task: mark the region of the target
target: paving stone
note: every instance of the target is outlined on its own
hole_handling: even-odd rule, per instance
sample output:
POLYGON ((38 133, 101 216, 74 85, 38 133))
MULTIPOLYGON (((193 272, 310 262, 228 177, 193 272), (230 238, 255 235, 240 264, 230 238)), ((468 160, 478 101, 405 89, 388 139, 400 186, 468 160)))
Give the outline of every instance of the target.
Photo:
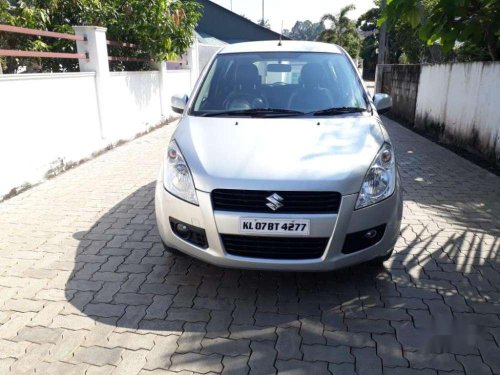
POLYGON ((154 344, 154 335, 150 334, 138 334, 130 332, 117 333, 113 332, 108 336, 108 346, 112 348, 115 347, 119 347, 131 350, 137 350, 142 349, 149 350, 153 348, 154 344))
MULTIPOLYGON (((385 368, 384 370, 384 374, 387 375, 438 375, 438 372, 434 370, 430 369, 415 369, 403 367, 397 367, 395 368, 385 368)), ((447 374, 451 374, 448 371, 447 374)))
POLYGON ((11 367, 15 361, 15 359, 13 358, 3 358, 5 359, 0 358, 0 373, 5 374, 7 374, 10 370, 11 367))
POLYGON ((130 328, 134 329, 138 328, 140 322, 144 317, 146 313, 146 306, 129 306, 125 308, 125 312, 120 318, 116 324, 120 327, 130 328))
POLYGON ((201 351, 202 347, 202 341, 205 335, 205 323, 190 323, 188 322, 184 324, 183 331, 177 342, 178 346, 176 352, 179 353, 197 352, 201 351))
POLYGON ((457 360, 463 365, 466 374, 488 375, 492 374, 491 368, 485 364, 480 356, 475 356, 469 355, 471 356, 456 356, 457 360))
POLYGON ((299 329, 291 327, 285 328, 277 328, 278 339, 275 347, 278 353, 277 358, 282 360, 297 359, 302 359, 302 354, 300 350, 300 347, 302 339, 299 333, 299 329))
POLYGON ((86 331, 76 331, 64 330, 62 334, 56 342, 54 346, 50 350, 50 354, 45 360, 49 362, 55 362, 68 360, 72 356, 74 351, 81 345, 85 338, 86 331))
POLYGON ((54 328, 40 327, 26 327, 21 329, 16 337, 16 341, 27 341, 36 343, 41 344, 49 342, 50 343, 55 343, 61 334, 62 330, 54 328))
POLYGON ((209 310, 203 309, 178 308, 172 307, 168 311, 166 320, 177 320, 191 322, 208 322, 210 319, 210 315, 209 310))
POLYGON ((354 364, 349 363, 345 363, 339 364, 329 363, 328 368, 332 374, 337 375, 350 375, 355 374, 355 368, 354 364))
POLYGON ((27 313, 16 313, 12 315, 10 320, 0 326, 0 339, 11 339, 15 337, 21 329, 25 327, 35 314, 31 312, 27 313))
POLYGON ((15 374, 22 374, 27 373, 34 372, 36 368, 40 363, 49 353, 52 344, 47 343, 45 344, 38 344, 32 343, 27 349, 25 354, 14 362, 11 367, 11 372, 15 374))
POLYGON ((81 347, 76 350, 72 359, 72 362, 78 363, 82 362, 98 366, 111 365, 117 365, 121 358, 121 354, 124 350, 120 348, 107 348, 95 346, 91 347, 81 347))
POLYGON ((370 334, 366 333, 359 333, 344 331, 325 331, 324 335, 327 340, 328 345, 333 346, 347 346, 359 348, 368 347, 375 347, 375 342, 371 339, 370 334))
POLYGON ((163 369, 168 369, 171 364, 171 357, 175 352, 177 348, 177 344, 178 336, 172 335, 166 337, 160 336, 156 336, 154 340, 155 345, 154 345, 153 349, 149 351, 146 357, 146 363, 144 368, 148 370, 163 369))
POLYGON ((237 356, 242 355, 246 356, 250 355, 250 341, 241 339, 237 340, 233 340, 224 338, 205 338, 200 342, 203 348, 202 352, 206 354, 210 354, 214 353, 219 354, 226 356, 237 356))
POLYGON ((326 344, 326 339, 323 335, 323 325, 319 319, 311 318, 309 317, 305 317, 300 319, 301 322, 300 335, 302 338, 302 343, 307 344, 326 344))
POLYGON ((382 367, 382 363, 380 359, 376 354, 376 350, 373 348, 353 348, 352 353, 356 359, 355 363, 356 371, 358 375, 372 374, 374 375, 383 373, 382 367))
POLYGON ((170 368, 173 371, 180 371, 184 370, 203 373, 212 372, 218 373, 222 371, 222 357, 216 354, 208 355, 199 354, 195 353, 188 353, 184 354, 174 354, 171 359, 172 360, 172 364, 170 368))
POLYGON ((275 350, 273 342, 266 341, 260 342, 254 341, 250 344, 252 352, 249 359, 250 374, 276 374, 276 369, 274 366, 275 359, 277 354, 275 350))
POLYGON ((248 363, 249 357, 245 356, 234 356, 236 357, 225 356, 223 359, 223 368, 222 375, 247 375, 250 370, 248 363))
POLYGON ((64 303, 58 302, 50 302, 44 306, 44 308, 37 313, 30 322, 30 325, 37 326, 46 326, 50 325, 55 317, 62 311, 64 307, 64 303))
POLYGON ((90 316, 109 317, 119 317, 124 314, 126 305, 122 304, 118 305, 119 304, 101 303, 90 303, 85 306, 84 312, 90 316))
POLYGON ((115 294, 120 290, 121 284, 120 282, 105 282, 103 287, 95 296, 93 300, 93 303, 97 303, 101 302, 104 303, 108 303, 112 301, 115 294))
POLYGON ((273 341, 277 339, 276 328, 274 327, 262 327, 251 325, 238 325, 232 324, 229 329, 231 333, 230 336, 231 339, 249 339, 253 341, 262 341, 269 340, 273 341))
POLYGON ((484 340, 479 342, 479 350, 484 361, 493 371, 493 373, 500 373, 500 349, 498 343, 494 343, 489 341, 484 340))
POLYGON ((130 293, 117 293, 114 297, 113 303, 118 304, 122 304, 138 306, 141 305, 149 306, 153 301, 153 294, 130 293))
POLYGON ((393 335, 389 334, 373 334, 372 337, 376 341, 377 345, 376 349, 378 356, 382 359, 384 367, 405 367, 409 365, 407 360, 403 356, 402 348, 400 344, 393 335))
POLYGON ((354 357, 350 353, 349 347, 345 346, 335 346, 320 345, 317 344, 313 345, 303 345, 301 348, 304 355, 304 361, 324 361, 332 363, 354 363, 354 357))
POLYGON ((12 299, 9 303, 9 308, 10 310, 24 313, 29 312, 38 312, 43 309, 44 305, 44 301, 38 301, 26 299, 12 299))
POLYGON ((88 371, 90 365, 81 363, 82 364, 72 364, 63 362, 45 363, 41 362, 42 367, 37 367, 36 373, 41 373, 53 375, 85 375, 93 373, 88 371))
POLYGON ((388 322, 384 320, 378 320, 356 319, 346 319, 345 321, 349 331, 356 332, 382 333, 393 333, 394 329, 390 326, 388 322))
POLYGON ((253 301, 245 300, 235 300, 235 307, 232 313, 233 321, 234 324, 254 324, 255 320, 254 315, 256 309, 253 301))
POLYGON ((368 319, 379 319, 393 321, 407 321, 411 320, 411 316, 402 309, 391 309, 387 308, 373 307, 375 308, 370 308, 366 310, 366 312, 368 319))
POLYGON ((232 321, 231 313, 230 311, 210 311, 210 319, 206 327, 207 332, 205 337, 211 338, 226 337, 230 336, 229 327, 232 321))
POLYGON ((88 365, 85 375, 109 375, 114 371, 116 367, 108 365, 106 366, 98 366, 88 365))
POLYGON ((403 353, 410 363, 410 367, 418 369, 431 369, 447 371, 455 370, 462 371, 462 366, 460 365, 452 354, 444 353, 440 354, 434 353, 410 352, 403 353))
POLYGON ((125 375, 136 374, 140 372, 146 362, 146 356, 148 352, 147 350, 139 350, 135 351, 131 350, 125 350, 122 354, 122 359, 116 368, 112 373, 114 375, 125 375))
POLYGON ((255 320, 255 325, 260 326, 287 326, 292 325, 297 322, 297 315, 291 314, 262 313, 258 312, 254 314, 255 320))
MULTIPOLYGON (((29 342, 16 342, 0 339, 0 358, 6 359, 10 357, 13 358, 20 358, 26 353, 27 349, 30 344, 29 342)), ((9 362, 5 361, 4 364, 9 362)))
POLYGON ((328 364, 325 362, 308 362, 296 360, 285 361, 281 360, 276 360, 276 367, 279 373, 288 373, 309 375, 310 374, 330 374, 328 370, 328 364))
POLYGON ((155 295, 153 298, 153 303, 148 307, 146 311, 146 315, 145 319, 163 319, 166 317, 168 309, 172 303, 172 296, 168 295, 155 295))

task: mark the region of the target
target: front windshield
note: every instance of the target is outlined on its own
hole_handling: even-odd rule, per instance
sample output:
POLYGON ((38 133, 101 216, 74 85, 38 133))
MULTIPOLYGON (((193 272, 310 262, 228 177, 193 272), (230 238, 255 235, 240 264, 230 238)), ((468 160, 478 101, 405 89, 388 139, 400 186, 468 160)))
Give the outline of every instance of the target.
POLYGON ((345 55, 338 53, 293 52, 262 52, 260 53, 239 53, 218 55, 211 66, 198 92, 190 114, 197 116, 220 112, 236 112, 266 109, 293 111, 308 113, 333 108, 367 108, 362 87, 351 63, 345 55))

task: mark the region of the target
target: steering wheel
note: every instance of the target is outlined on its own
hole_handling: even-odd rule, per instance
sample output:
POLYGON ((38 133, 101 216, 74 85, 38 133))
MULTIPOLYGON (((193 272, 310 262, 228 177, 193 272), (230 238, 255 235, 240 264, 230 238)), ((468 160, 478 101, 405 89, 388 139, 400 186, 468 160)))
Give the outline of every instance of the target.
POLYGON ((224 107, 228 110, 242 110, 256 108, 263 108, 267 107, 267 101, 263 98, 259 96, 246 93, 236 93, 228 97, 224 103, 224 107))
POLYGON ((279 86, 284 86, 288 84, 284 82, 275 82, 268 85, 268 86, 272 87, 279 86))

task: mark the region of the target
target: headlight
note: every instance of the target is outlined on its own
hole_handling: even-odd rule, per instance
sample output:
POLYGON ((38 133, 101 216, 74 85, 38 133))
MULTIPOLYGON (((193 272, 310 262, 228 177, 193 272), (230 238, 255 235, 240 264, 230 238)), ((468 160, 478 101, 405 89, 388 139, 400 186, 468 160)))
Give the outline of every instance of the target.
POLYGON ((163 181, 165 189, 179 198, 193 204, 198 205, 198 202, 193 180, 190 171, 186 162, 180 151, 179 147, 173 139, 169 145, 166 154, 164 164, 164 172, 163 181))
POLYGON ((396 176, 394 152, 391 145, 387 143, 384 143, 367 172, 360 190, 356 204, 355 209, 363 208, 372 205, 385 199, 392 195, 395 189, 396 176))

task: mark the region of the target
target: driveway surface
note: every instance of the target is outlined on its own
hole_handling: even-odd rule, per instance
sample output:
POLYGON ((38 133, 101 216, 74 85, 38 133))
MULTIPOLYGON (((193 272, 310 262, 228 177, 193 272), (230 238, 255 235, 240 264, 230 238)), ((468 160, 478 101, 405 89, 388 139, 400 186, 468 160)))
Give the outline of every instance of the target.
POLYGON ((184 256, 177 256, 164 252, 155 226, 153 196, 154 185, 163 152, 174 126, 169 125, 120 147, 32 189, 0 205, 0 374, 12 373, 61 374, 189 374, 193 373, 262 374, 284 373, 293 374, 500 374, 500 178, 491 174, 385 118, 398 154, 405 193, 404 221, 395 256, 382 267, 361 266, 333 273, 298 274, 229 270, 208 265, 184 256))

